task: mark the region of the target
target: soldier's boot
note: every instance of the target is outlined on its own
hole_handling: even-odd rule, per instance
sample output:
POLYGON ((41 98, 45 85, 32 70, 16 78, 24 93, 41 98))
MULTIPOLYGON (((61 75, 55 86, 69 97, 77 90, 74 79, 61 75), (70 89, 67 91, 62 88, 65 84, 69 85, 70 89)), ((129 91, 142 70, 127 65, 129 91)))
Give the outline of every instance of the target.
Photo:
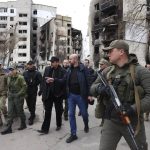
POLYGON ((28 124, 31 125, 33 125, 35 117, 35 114, 31 114, 31 116, 30 116, 28 124))
POLYGON ((146 113, 145 116, 145 121, 149 121, 149 113, 146 113))
POLYGON ((12 133, 12 129, 10 125, 0 133, 3 135, 12 133))
POLYGON ((22 121, 20 127, 19 126, 18 130, 23 130, 27 128, 25 121, 22 121))
POLYGON ((102 127, 104 123, 104 119, 102 119, 100 126, 101 127, 102 127))
POLYGON ((4 125, 3 124, 1 116, 0 117, 0 126, 4 125))

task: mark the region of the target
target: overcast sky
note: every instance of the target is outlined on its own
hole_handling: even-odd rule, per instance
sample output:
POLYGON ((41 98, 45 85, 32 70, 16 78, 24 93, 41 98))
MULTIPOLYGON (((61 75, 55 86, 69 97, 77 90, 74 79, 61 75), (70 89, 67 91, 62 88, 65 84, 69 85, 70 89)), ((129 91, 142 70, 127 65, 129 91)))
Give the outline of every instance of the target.
POLYGON ((91 0, 33 0, 34 3, 37 3, 46 5, 53 6, 57 7, 57 14, 66 15, 72 17, 73 28, 74 27, 84 31, 85 32, 86 27, 87 29, 87 23, 88 19, 87 21, 89 10, 89 1, 91 0))

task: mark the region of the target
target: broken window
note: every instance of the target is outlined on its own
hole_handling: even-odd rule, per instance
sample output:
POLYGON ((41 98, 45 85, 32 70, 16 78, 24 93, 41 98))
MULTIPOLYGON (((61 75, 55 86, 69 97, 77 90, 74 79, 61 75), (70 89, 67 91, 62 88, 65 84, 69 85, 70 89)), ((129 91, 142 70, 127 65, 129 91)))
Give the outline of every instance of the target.
POLYGON ((99 4, 98 2, 95 6, 95 10, 101 10, 99 8, 99 4))
POLYGON ((95 39, 98 39, 99 37, 99 32, 96 32, 95 35, 95 39))
POLYGON ((99 17, 96 17, 94 20, 95 25, 98 25, 99 23, 99 17))
POLYGON ((10 21, 14 21, 14 17, 10 17, 10 21))
POLYGON ((14 9, 10 9, 10 13, 14 13, 14 9))
POLYGON ((68 30, 68 36, 70 36, 70 30, 68 30))
POLYGON ((25 53, 18 53, 18 57, 26 57, 28 55, 25 53))
POLYGON ((33 13, 35 15, 37 15, 37 10, 34 10, 33 13))
POLYGON ((70 54, 70 48, 68 48, 67 51, 68 54, 70 54))
POLYGON ((94 48, 94 54, 99 54, 99 48, 100 47, 96 46, 94 48))

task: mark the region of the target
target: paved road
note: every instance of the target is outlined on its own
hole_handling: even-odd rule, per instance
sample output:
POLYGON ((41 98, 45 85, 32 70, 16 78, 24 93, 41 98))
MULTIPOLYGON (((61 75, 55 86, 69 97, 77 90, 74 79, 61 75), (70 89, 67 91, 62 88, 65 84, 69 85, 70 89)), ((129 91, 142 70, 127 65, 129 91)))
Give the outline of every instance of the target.
MULTIPOLYGON (((17 129, 19 125, 19 121, 15 120, 15 122, 13 125, 13 133, 8 135, 0 135, 0 150, 98 150, 100 137, 100 132, 101 128, 99 127, 100 121, 100 120, 94 118, 94 106, 89 106, 89 117, 90 121, 89 123, 90 129, 89 133, 84 133, 83 128, 84 128, 82 120, 82 118, 77 116, 77 121, 78 131, 77 136, 78 134, 78 140, 74 141, 73 143, 67 144, 65 141, 68 136, 69 136, 70 132, 69 122, 63 120, 63 125, 61 130, 59 131, 55 131, 56 125, 55 115, 55 111, 53 110, 51 125, 49 134, 45 135, 40 135, 36 130, 40 129, 43 119, 43 107, 39 97, 38 99, 37 108, 36 114, 37 112, 37 118, 36 116, 35 124, 32 126, 28 126, 27 129, 26 129, 22 131, 18 131, 17 129)), ((117 150, 129 150, 128 146, 125 141, 122 138, 118 146, 117 150)), ((146 128, 147 140, 150 146, 150 122, 145 122, 146 128)), ((25 109, 25 112, 28 119, 29 114, 27 109, 25 109)), ((0 128, 1 132, 2 128, 0 128)))

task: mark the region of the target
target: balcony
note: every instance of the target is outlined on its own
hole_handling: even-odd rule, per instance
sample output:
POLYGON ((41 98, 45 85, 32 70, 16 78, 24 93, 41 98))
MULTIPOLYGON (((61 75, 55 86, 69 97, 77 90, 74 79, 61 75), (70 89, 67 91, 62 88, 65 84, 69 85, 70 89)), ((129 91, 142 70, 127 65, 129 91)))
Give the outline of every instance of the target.
POLYGON ((58 45, 61 46, 59 45, 66 46, 67 45, 67 41, 65 40, 57 40, 56 43, 56 45, 58 45))
POLYGON ((110 0, 108 1, 107 1, 101 4, 101 11, 104 12, 110 9, 113 9, 117 7, 118 5, 118 1, 116 0, 110 0))
POLYGON ((101 19, 101 22, 102 26, 106 26, 114 24, 113 25, 117 24, 115 25, 117 25, 118 21, 118 15, 112 15, 112 16, 105 18, 101 19))
POLYGON ((114 40, 118 39, 118 37, 117 33, 112 33, 114 32, 110 33, 107 33, 103 34, 102 38, 102 42, 105 43, 106 42, 110 42, 114 40))

